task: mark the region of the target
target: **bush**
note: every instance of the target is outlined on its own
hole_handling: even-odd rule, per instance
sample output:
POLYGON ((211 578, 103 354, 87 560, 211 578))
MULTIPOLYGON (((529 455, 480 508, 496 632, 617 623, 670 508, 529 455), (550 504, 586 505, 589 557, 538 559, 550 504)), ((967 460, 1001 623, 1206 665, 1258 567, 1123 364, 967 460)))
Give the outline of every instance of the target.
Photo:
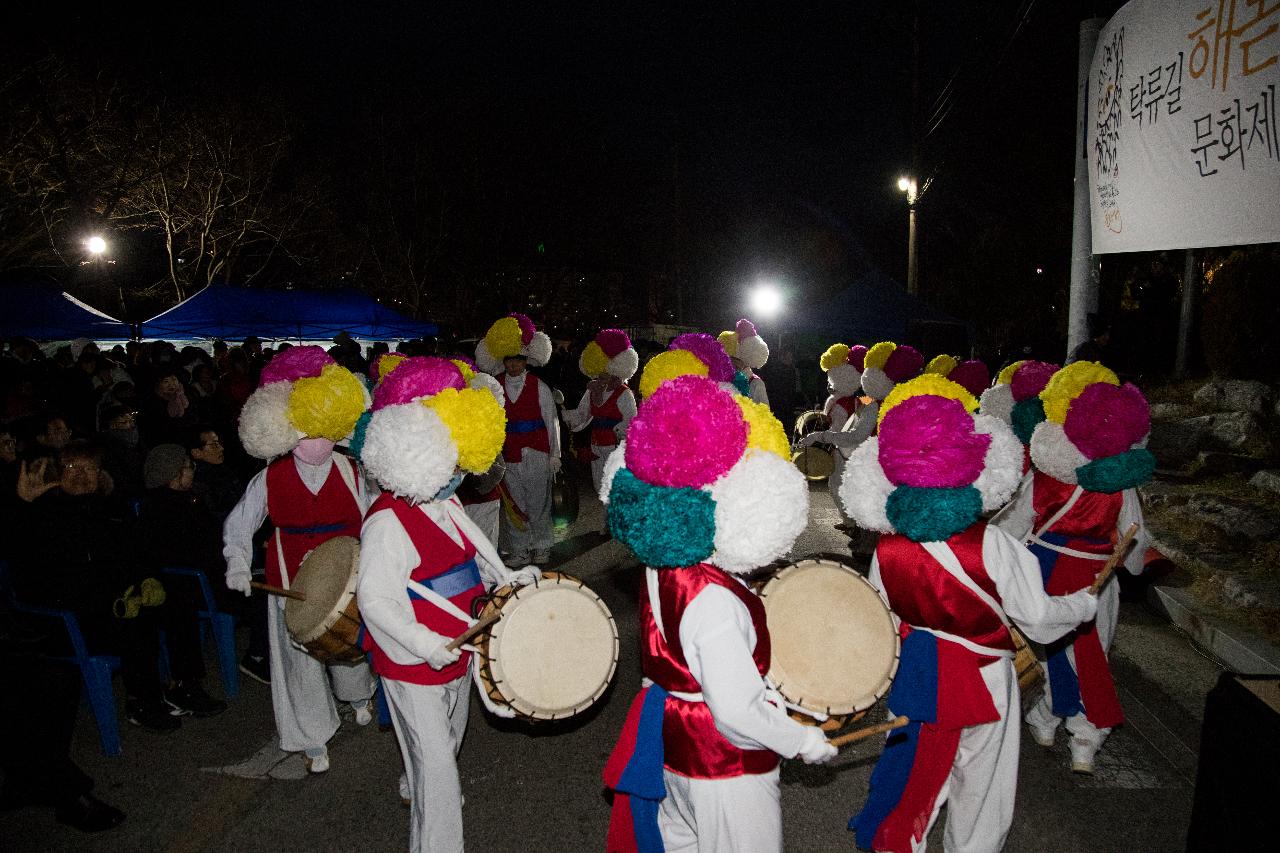
POLYGON ((1280 303, 1274 291, 1280 282, 1280 244, 1266 244, 1232 251, 1223 259, 1211 264, 1205 275, 1205 298, 1201 334, 1206 361, 1214 374, 1246 379, 1273 380, 1280 376, 1280 303))

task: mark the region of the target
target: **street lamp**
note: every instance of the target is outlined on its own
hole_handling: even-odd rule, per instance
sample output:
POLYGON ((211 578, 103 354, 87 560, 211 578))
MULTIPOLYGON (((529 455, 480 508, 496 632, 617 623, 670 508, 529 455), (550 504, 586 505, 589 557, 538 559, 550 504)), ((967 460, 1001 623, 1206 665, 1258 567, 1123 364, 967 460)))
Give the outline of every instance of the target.
POLYGON ((108 249, 107 244, 104 238, 98 235, 92 235, 86 242, 86 247, 91 254, 97 256, 101 255, 108 249))
POLYGON ((782 309, 782 294, 776 285, 766 282, 761 282, 754 286, 750 294, 749 301, 750 307, 753 314, 765 320, 773 319, 782 309))
POLYGON ((909 232, 907 290, 910 295, 918 296, 917 216, 916 207, 918 196, 918 187, 915 177, 901 176, 897 182, 898 190, 906 194, 909 207, 909 232))

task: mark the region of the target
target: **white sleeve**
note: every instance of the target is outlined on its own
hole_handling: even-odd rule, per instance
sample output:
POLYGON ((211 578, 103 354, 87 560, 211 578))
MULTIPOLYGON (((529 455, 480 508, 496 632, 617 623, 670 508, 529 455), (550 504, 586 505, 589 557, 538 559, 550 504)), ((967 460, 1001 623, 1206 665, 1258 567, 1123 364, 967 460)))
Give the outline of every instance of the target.
POLYGON ((1084 590, 1062 596, 1052 596, 1045 593, 1038 560, 1020 542, 998 527, 987 525, 983 541, 983 559, 987 572, 995 584, 1005 611, 1012 622, 1031 640, 1042 643, 1052 642, 1078 625, 1093 618, 1097 609, 1097 597, 1084 590))
MULTIPOLYGON (((888 605, 888 597, 882 582, 878 560, 878 555, 873 552, 868 577, 868 581, 879 593, 883 601, 888 605)), ((901 622, 898 616, 890 606, 890 612, 893 622, 895 632, 899 629, 901 622)))
POLYGON ((874 432, 877 425, 878 404, 873 403, 855 417, 847 419, 841 430, 832 430, 830 443, 844 451, 847 459, 850 452, 870 437, 874 432))
POLYGON ((547 430, 551 457, 557 459, 560 455, 560 443, 559 420, 555 403, 550 388, 546 382, 539 381, 538 385, 540 409, 545 426, 547 430))
POLYGON ((1125 569, 1132 575, 1140 575, 1145 569, 1145 556, 1151 540, 1144 523, 1144 518, 1141 503, 1136 489, 1129 488, 1122 492, 1123 499, 1117 522, 1117 539, 1124 534, 1130 525, 1136 523, 1139 527, 1131 549, 1126 556, 1123 564, 1125 569))
POLYGON ((1024 476, 1011 502, 994 515, 991 522, 1020 542, 1026 542, 1033 532, 1036 516, 1034 505, 1034 481, 1033 472, 1028 471, 1024 476))
POLYGON ((765 382, 758 376, 754 376, 749 384, 750 398, 756 402, 768 406, 769 402, 765 382))
POLYGON ((590 404, 590 389, 588 388, 584 393, 579 403, 575 409, 565 410, 564 417, 567 425, 572 432, 577 432, 587 427, 591 423, 590 404))
POLYGON ((379 646, 394 663, 409 665, 425 663, 427 652, 440 643, 441 636, 417 621, 407 590, 407 580, 420 559, 411 541, 394 512, 385 510, 371 514, 364 522, 361 534, 361 547, 357 579, 357 596, 363 622, 379 646))
POLYGON ((490 587, 503 585, 509 582, 512 572, 505 566, 495 548, 486 535, 467 513, 455 495, 443 503, 446 513, 477 549, 476 560, 478 569, 483 581, 490 587))
POLYGON ((370 479, 362 464, 355 459, 348 457, 354 468, 357 497, 357 502, 360 507, 362 516, 371 507, 379 494, 379 490, 369 488, 370 479))
POLYGON ((849 412, 845 407, 837 402, 835 396, 828 398, 828 404, 824 409, 831 420, 831 430, 837 432, 841 430, 849 418, 849 412))
POLYGON ((240 500, 227 516, 223 526, 223 556, 230 569, 233 563, 248 569, 253 563, 253 538, 267 517, 267 470, 265 468, 252 478, 240 500))
POLYGON ((729 590, 712 585, 699 593, 685 610, 680 623, 680 642, 692 674, 702 687, 703 696, 719 731, 731 744, 744 749, 768 749, 787 758, 794 757, 805 743, 807 727, 791 719, 781 710, 765 700, 766 685, 751 656, 756 640, 748 611, 729 590))
POLYGON ((618 398, 618 406, 622 416, 621 426, 624 431, 627 428, 637 412, 637 406, 634 393, 628 388, 618 398))

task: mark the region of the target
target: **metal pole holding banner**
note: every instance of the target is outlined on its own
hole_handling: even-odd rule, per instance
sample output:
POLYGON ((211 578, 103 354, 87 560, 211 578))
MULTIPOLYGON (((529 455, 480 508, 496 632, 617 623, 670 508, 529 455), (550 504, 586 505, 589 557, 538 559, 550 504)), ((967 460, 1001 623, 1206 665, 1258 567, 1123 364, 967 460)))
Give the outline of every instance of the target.
POLYGON ((1097 262, 1092 252, 1092 238, 1090 217, 1089 152, 1087 146, 1088 101, 1090 70, 1099 33, 1105 22, 1103 18, 1091 18, 1081 22, 1079 29, 1079 50, 1078 59, 1073 220, 1069 307, 1067 356, 1089 337, 1089 315, 1097 311, 1099 280, 1097 262))
POLYGON ((1200 274, 1198 253, 1193 249, 1186 249, 1185 254, 1185 263, 1181 297, 1180 316, 1175 367, 1176 378, 1186 378, 1189 367, 1191 339, 1194 324, 1197 298, 1200 290, 1200 274))

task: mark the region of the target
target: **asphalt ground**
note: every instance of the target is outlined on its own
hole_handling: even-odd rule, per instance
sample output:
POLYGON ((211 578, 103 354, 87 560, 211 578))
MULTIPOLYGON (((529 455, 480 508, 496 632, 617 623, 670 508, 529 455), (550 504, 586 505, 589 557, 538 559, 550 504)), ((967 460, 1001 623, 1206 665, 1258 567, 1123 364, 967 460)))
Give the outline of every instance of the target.
MULTIPOLYGON (((113 831, 89 837, 56 823, 49 809, 31 809, 0 815, 0 850, 171 851, 249 851, 404 850, 408 843, 408 813, 396 791, 401 762, 393 733, 355 726, 348 714, 330 746, 332 769, 325 775, 307 776, 299 756, 280 753, 275 745, 268 687, 243 678, 241 695, 222 716, 204 720, 185 719, 181 731, 161 736, 123 724, 124 757, 103 758, 87 706, 81 716, 73 751, 76 760, 97 782, 96 794, 127 812, 128 819, 113 831)), ((1092 777, 1071 774, 1064 735, 1053 750, 1037 747, 1024 732, 1017 810, 1006 851, 1181 851, 1189 820, 1204 698, 1221 669, 1182 634, 1139 604, 1124 603, 1112 660, 1129 723, 1110 736, 1092 777)), ((581 515, 573 526, 559 532, 556 561, 574 560, 571 568, 605 599, 618 622, 622 651, 614 686, 592 710, 570 721, 539 726, 489 719, 473 700, 468 734, 460 757, 467 842, 469 849, 518 853, 602 849, 609 813, 599 776, 639 681, 636 612, 637 566, 613 543, 600 544, 601 508, 584 491, 581 515)), ((787 851, 845 851, 854 849, 846 821, 862 805, 881 742, 875 739, 846 750, 826 768, 786 762, 781 773, 785 842, 787 851)), ((793 558, 821 552, 848 553, 848 540, 833 528, 838 517, 823 486, 812 490, 809 528, 797 543, 793 558)), ((216 695, 220 686, 212 660, 206 686, 216 695)), ((930 841, 940 851, 944 814, 930 841)))

